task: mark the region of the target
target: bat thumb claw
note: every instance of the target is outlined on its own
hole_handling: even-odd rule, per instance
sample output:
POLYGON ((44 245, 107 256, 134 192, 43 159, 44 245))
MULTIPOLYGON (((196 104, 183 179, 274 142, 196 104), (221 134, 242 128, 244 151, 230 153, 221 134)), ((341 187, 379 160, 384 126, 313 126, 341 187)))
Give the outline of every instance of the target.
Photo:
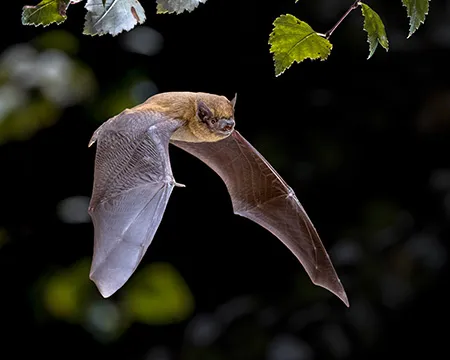
POLYGON ((175 187, 182 187, 182 188, 186 187, 186 185, 176 182, 174 182, 175 187))

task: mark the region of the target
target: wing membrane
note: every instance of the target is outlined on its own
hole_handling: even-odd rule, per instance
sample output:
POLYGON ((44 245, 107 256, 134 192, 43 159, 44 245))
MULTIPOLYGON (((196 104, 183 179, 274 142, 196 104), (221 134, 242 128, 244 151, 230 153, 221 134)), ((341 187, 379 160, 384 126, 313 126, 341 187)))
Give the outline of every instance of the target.
POLYGON ((271 232, 289 248, 302 264, 314 284, 324 287, 336 295, 348 306, 348 300, 344 289, 337 275, 329 257, 313 225, 293 191, 257 150, 235 130, 230 136, 220 141, 212 143, 192 143, 176 141, 170 141, 175 145, 195 156, 207 164, 223 179, 231 196, 234 213, 249 218, 271 232))
POLYGON ((129 111, 107 121, 94 135, 94 140, 98 141, 94 177, 94 188, 89 209, 94 226, 94 252, 90 276, 104 297, 109 297, 127 281, 136 269, 150 244, 159 226, 169 198, 175 184, 169 160, 168 144, 171 134, 180 126, 179 122, 173 121, 156 116, 144 116, 129 111))

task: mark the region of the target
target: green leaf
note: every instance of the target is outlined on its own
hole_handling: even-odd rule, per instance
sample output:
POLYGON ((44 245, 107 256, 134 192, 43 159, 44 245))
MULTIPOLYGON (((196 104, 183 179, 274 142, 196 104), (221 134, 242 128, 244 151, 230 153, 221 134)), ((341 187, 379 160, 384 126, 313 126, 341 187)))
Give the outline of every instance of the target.
POLYGON ((409 31, 408 38, 414 33, 425 20, 426 15, 428 14, 429 8, 429 0, 402 0, 403 5, 407 8, 407 15, 410 19, 410 27, 409 31))
POLYGON ((70 4, 70 0, 42 0, 38 5, 34 6, 24 6, 22 14, 22 25, 32 25, 39 26, 37 25, 47 26, 53 23, 60 24, 66 20, 66 10, 70 4))
POLYGON ((192 12, 200 3, 204 3, 208 0, 157 0, 157 13, 159 14, 170 13, 174 13, 179 14, 185 11, 192 12))
POLYGON ((103 0, 87 0, 85 7, 88 10, 85 18, 85 24, 83 33, 87 35, 100 35, 109 34, 115 36, 123 31, 128 31, 135 27, 136 24, 141 24, 145 22, 146 18, 144 10, 141 5, 137 0, 106 0, 104 7, 103 4, 103 0))
POLYGON ((179 273, 171 264, 165 263, 153 263, 138 271, 130 280, 128 287, 128 291, 124 292, 125 297, 124 302, 125 308, 136 321, 149 324, 167 324, 174 323, 185 320, 192 314, 194 307, 194 299, 187 285, 179 273))
POLYGON ((85 296, 86 292, 93 288, 89 280, 88 273, 89 275, 90 262, 88 258, 84 258, 69 268, 62 268, 52 274, 45 281, 42 294, 44 306, 52 316, 74 323, 82 320, 82 314, 86 306, 86 300, 85 296))
POLYGON ((68 54, 73 55, 77 53, 79 48, 79 41, 77 37, 73 34, 67 31, 60 29, 55 30, 47 31, 40 34, 31 41, 39 49, 57 49, 62 51, 68 54))
POLYGON ((326 39, 317 33, 306 23, 298 19, 291 14, 282 15, 273 22, 274 28, 269 38, 270 52, 274 54, 275 72, 277 77, 291 66, 294 61, 298 63, 308 58, 312 60, 317 59, 325 60, 329 55, 333 45, 326 39))
POLYGON ((364 29, 368 34, 369 51, 369 55, 367 59, 371 58, 379 43, 387 52, 389 49, 389 44, 384 25, 381 19, 378 14, 374 11, 367 5, 360 2, 362 13, 364 17, 364 29))
MULTIPOLYGON (((34 99, 15 109, 6 116, 0 118, 0 145, 9 141, 15 141, 26 140, 28 139, 41 129, 49 127, 53 125, 57 121, 61 114, 59 109, 50 101, 40 97, 41 98, 34 99)), ((0 88, 0 98, 2 97, 2 93, 7 85, 0 88)))

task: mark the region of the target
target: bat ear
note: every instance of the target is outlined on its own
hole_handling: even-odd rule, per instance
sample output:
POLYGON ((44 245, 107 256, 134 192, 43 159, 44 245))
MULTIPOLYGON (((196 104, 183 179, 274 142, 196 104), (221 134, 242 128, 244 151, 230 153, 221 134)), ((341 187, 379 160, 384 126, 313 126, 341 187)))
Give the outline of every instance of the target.
POLYGON ((237 96, 237 93, 235 93, 235 95, 233 99, 232 98, 231 103, 233 107, 233 110, 235 108, 237 96))
POLYGON ((205 122, 212 118, 213 116, 212 112, 205 103, 201 100, 200 99, 197 103, 197 115, 202 122, 205 122))

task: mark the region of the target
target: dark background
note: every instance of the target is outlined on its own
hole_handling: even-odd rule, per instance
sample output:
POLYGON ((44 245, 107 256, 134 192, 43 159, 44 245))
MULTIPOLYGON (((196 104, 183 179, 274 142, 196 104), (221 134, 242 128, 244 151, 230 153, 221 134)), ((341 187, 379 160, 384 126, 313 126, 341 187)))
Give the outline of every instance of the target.
POLYGON ((241 1, 209 0, 189 15, 156 15, 154 1, 141 1, 148 17, 144 25, 115 37, 82 35, 84 15, 83 3, 70 6, 66 23, 45 28, 20 25, 21 6, 35 4, 31 0, 2 4, 0 79, 0 162, 1 166, 0 247, 0 316, 2 331, 1 359, 33 357, 169 360, 175 359, 240 360, 381 359, 438 356, 447 349, 448 249, 450 202, 450 88, 448 70, 450 59, 450 2, 432 0, 429 17, 416 33, 407 41, 408 21, 400 0, 368 2, 383 18, 391 45, 388 54, 381 47, 367 62, 368 48, 359 8, 350 15, 331 37, 334 48, 328 60, 296 64, 276 79, 267 42, 274 18, 288 12, 309 23, 317 31, 326 32, 346 10, 352 1, 241 1), (249 220, 233 215, 228 194, 219 177, 200 161, 171 146, 171 161, 176 180, 188 186, 184 189, 175 188, 158 232, 133 279, 109 300, 102 299, 88 277, 94 231, 85 211, 92 187, 95 148, 86 147, 91 135, 101 122, 153 94, 166 91, 201 91, 225 95, 231 99, 237 91, 236 127, 273 165, 295 191, 316 226, 347 291, 351 305, 349 309, 325 290, 312 284, 298 261, 276 238, 249 220))

